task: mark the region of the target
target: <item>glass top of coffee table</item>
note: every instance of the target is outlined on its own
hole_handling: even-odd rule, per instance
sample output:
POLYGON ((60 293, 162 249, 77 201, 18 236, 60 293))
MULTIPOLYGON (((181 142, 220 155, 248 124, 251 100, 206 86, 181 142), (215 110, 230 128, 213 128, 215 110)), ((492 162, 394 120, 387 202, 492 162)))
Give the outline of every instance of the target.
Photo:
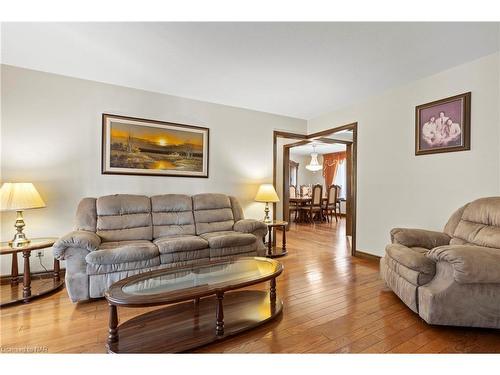
POLYGON ((124 279, 112 285, 106 294, 107 299, 118 304, 137 304, 144 303, 149 304, 153 302, 164 303, 170 300, 180 301, 206 295, 214 294, 220 291, 224 291, 238 288, 274 278, 282 272, 283 268, 280 263, 272 259, 260 257, 248 257, 234 260, 214 261, 188 267, 156 270, 124 279))

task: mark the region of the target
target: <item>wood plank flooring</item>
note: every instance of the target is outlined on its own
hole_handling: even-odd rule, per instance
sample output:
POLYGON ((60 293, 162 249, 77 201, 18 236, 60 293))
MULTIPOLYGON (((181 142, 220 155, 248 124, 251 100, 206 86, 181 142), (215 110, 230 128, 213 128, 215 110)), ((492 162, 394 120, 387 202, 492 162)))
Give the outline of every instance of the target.
MULTIPOLYGON (((280 259, 286 267, 283 275, 278 278, 277 290, 284 301, 283 315, 276 320, 239 336, 198 349, 197 353, 424 353, 500 353, 500 331, 496 330, 429 326, 401 302, 392 292, 385 289, 378 275, 378 261, 349 257, 344 234, 344 219, 337 224, 293 225, 287 236, 288 255, 280 259)), ((51 353, 65 352, 74 353, 104 353, 107 334, 108 310, 104 299, 78 304, 71 303, 64 288, 54 294, 25 305, 18 305, 0 310, 1 335, 0 344, 2 348, 28 348, 39 347, 51 353)), ((121 308, 119 312, 120 323, 146 311, 156 309, 131 309, 121 308)))

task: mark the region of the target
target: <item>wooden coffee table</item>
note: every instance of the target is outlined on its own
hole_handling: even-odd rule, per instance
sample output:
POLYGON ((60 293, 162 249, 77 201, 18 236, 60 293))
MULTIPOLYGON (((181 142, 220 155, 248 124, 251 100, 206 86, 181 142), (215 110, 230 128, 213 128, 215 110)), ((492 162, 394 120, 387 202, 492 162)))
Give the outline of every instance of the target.
POLYGON ((252 257, 233 260, 213 261, 194 266, 157 270, 133 276, 119 281, 111 286, 105 295, 109 305, 109 334, 106 349, 112 353, 171 353, 184 352, 232 336, 270 321, 281 313, 283 304, 276 294, 276 279, 283 271, 282 264, 270 258, 252 257), (148 307, 168 304, 169 306, 139 315, 119 325, 117 307, 148 307), (270 291, 252 290, 236 290, 270 280, 270 291))

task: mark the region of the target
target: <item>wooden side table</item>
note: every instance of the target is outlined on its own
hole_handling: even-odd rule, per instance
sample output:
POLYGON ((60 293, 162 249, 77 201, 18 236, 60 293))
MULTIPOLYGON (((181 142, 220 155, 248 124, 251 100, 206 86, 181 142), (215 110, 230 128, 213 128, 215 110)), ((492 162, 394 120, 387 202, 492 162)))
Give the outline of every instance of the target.
POLYGON ((289 223, 285 221, 274 220, 269 223, 264 223, 268 226, 269 238, 267 243, 268 249, 266 256, 270 258, 275 258, 287 255, 286 244, 286 227, 289 223), (282 232, 282 246, 278 247, 276 244, 276 228, 281 228, 282 232))
POLYGON ((7 242, 0 242, 0 255, 12 254, 11 275, 10 287, 5 285, 1 286, 2 293, 1 294, 0 307, 4 307, 16 303, 23 302, 27 303, 32 299, 36 298, 51 292, 61 287, 64 283, 60 276, 60 264, 58 260, 54 258, 54 269, 52 279, 48 279, 32 280, 30 265, 30 257, 32 251, 48 248, 52 247, 57 238, 34 238, 29 244, 25 246, 14 248, 10 247, 7 242), (22 253, 24 261, 23 283, 19 286, 19 279, 17 253, 22 253))

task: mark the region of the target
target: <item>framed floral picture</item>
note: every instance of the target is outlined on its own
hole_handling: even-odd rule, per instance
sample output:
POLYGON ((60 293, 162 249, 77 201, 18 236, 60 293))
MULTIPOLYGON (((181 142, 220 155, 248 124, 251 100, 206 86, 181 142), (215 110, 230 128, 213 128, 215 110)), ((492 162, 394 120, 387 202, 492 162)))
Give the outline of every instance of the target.
POLYGON ((421 155, 448 152, 470 150, 470 123, 471 101, 471 92, 420 105, 416 107, 415 135, 415 155, 421 155))
POLYGON ((102 114, 102 174, 111 174, 192 177, 208 177, 209 157, 209 128, 145 119, 107 114, 102 114))

